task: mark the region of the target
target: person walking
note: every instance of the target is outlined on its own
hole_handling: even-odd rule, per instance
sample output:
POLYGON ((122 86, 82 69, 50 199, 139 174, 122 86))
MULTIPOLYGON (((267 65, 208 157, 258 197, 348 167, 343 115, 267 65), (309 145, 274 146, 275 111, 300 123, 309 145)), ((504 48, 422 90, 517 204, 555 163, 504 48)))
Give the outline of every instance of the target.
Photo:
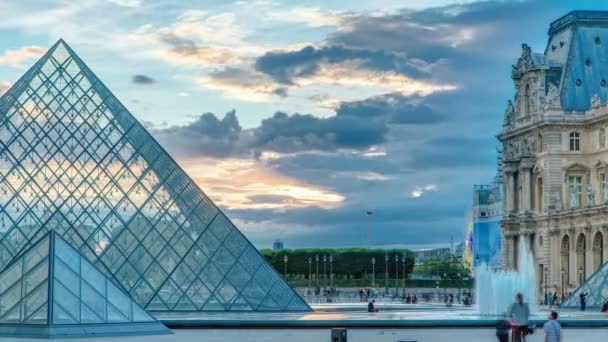
POLYGON ((509 332, 509 331, 511 327, 506 313, 504 313, 502 319, 498 319, 496 323, 496 335, 498 339, 499 342, 508 342, 509 332))
POLYGON ((586 296, 589 294, 585 292, 581 292, 581 294, 579 295, 581 311, 585 311, 586 307, 586 296))
POLYGON ((509 310, 509 314, 513 321, 513 333, 512 340, 515 342, 525 341, 525 337, 528 333, 529 317, 530 313, 529 304, 524 302, 523 294, 518 292, 515 299, 515 303, 511 304, 509 310))
POLYGON ((558 316, 557 312, 552 311, 549 315, 549 319, 544 325, 545 338, 545 342, 559 342, 562 340, 561 331, 561 325, 557 322, 558 316))

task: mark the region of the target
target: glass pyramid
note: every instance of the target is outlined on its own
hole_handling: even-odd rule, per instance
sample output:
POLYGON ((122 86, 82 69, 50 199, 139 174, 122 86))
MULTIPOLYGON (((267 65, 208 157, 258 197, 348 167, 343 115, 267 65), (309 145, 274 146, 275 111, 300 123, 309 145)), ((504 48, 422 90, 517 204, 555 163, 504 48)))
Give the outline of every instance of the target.
POLYGON ((12 259, 49 230, 57 232, 109 278, 119 285, 144 309, 156 311, 310 311, 309 307, 301 298, 264 259, 252 245, 112 94, 64 41, 60 40, 0 98, 0 269, 4 268, 12 259))
POLYGON ((569 296, 567 300, 562 303, 561 307, 580 307, 580 299, 579 295, 582 293, 587 293, 586 300, 586 306, 589 308, 601 308, 603 304, 608 301, 608 262, 606 262, 594 273, 577 289, 569 296))
POLYGON ((166 327, 152 317, 130 299, 128 295, 111 282, 84 257, 53 231, 51 231, 11 263, 0 275, 0 335, 62 337, 75 336, 170 333, 166 327))

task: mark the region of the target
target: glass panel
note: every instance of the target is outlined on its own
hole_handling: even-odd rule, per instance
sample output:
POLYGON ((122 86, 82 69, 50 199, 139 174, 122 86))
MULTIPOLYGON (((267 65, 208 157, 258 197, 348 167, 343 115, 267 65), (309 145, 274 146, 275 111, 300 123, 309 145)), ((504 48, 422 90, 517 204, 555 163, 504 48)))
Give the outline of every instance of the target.
POLYGON ((73 294, 56 279, 55 278, 54 285, 53 293, 54 305, 54 311, 53 315, 54 323, 57 324, 78 323, 80 315, 80 302, 78 298, 73 294), (66 318, 63 316, 63 312, 68 313, 71 319, 66 318), (57 306, 65 309, 59 311, 55 309, 57 306))
MULTIPOLYGON (((126 319, 130 319, 131 315, 130 309, 131 305, 130 306, 131 300, 126 295, 115 286, 109 282, 107 282, 107 295, 108 303, 115 307, 126 319)), ((108 305, 108 316, 110 320, 109 307, 111 305, 108 305)))

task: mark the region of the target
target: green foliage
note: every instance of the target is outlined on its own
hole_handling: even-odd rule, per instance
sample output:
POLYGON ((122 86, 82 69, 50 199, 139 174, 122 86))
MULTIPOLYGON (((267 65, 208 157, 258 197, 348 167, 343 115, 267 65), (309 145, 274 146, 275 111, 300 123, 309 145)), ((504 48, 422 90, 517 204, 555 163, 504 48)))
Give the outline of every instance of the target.
MULTIPOLYGON (((395 255, 399 255, 398 273, 398 277, 402 278, 403 267, 402 256, 405 256, 405 264, 406 274, 410 274, 414 266, 414 255, 410 250, 402 249, 391 249, 391 250, 356 248, 349 248, 347 249, 287 249, 279 251, 268 249, 261 250, 262 254, 273 267, 280 273, 284 274, 284 255, 288 256, 287 271, 288 275, 296 275, 303 279, 308 279, 309 273, 309 257, 312 262, 310 267, 314 278, 317 270, 316 255, 319 255, 319 277, 322 278, 323 270, 323 255, 327 256, 326 267, 326 271, 329 277, 330 269, 329 255, 333 257, 333 271, 336 279, 361 279, 366 277, 370 277, 372 270, 372 257, 376 258, 375 269, 376 277, 384 277, 386 268, 385 255, 389 255, 388 267, 389 273, 389 277, 395 277, 396 271, 395 266, 395 255)), ((290 276, 291 279, 295 278, 290 276)))
POLYGON ((415 274, 439 276, 443 279, 461 279, 471 278, 471 273, 463 264, 460 260, 451 255, 446 255, 440 257, 428 259, 415 266, 414 271, 415 274))

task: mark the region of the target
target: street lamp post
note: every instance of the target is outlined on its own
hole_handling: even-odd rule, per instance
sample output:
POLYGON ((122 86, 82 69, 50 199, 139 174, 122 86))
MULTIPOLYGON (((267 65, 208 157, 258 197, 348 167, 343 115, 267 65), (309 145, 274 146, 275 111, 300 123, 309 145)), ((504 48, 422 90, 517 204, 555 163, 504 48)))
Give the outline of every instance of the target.
POLYGON ((544 269, 543 268, 544 273, 543 276, 545 279, 545 305, 549 305, 549 294, 547 288, 547 275, 549 272, 549 268, 548 270, 546 265, 544 269))
POLYGON ((395 271, 396 269, 395 278, 395 295, 397 298, 398 294, 398 287, 399 289, 398 282, 399 278, 398 274, 399 268, 399 256, 397 253, 395 256, 395 271))
POLYGON ((318 253, 315 257, 316 263, 316 276, 315 281, 317 288, 319 285, 319 257, 318 253))
POLYGON ((403 277, 402 286, 402 290, 403 298, 407 297, 406 296, 405 289, 405 281, 406 271, 405 266, 406 259, 404 254, 402 257, 402 279, 403 277))
POLYGON ((579 276, 579 284, 578 284, 579 286, 582 285, 583 281, 583 276, 584 270, 582 266, 579 266, 578 272, 579 276))
POLYGON ((372 287, 375 287, 375 265, 376 261, 375 257, 372 257, 372 261, 371 259, 372 265, 372 287))
POLYGON ((447 290, 446 286, 445 281, 447 278, 447 273, 445 273, 443 274, 444 286, 444 298, 447 294, 447 290))
POLYGON ((334 285, 333 265, 333 256, 330 255, 329 257, 330 267, 330 289, 333 289, 334 285))
POLYGON ((565 286, 564 282, 565 278, 565 272, 566 272, 564 268, 562 266, 561 271, 561 279, 562 287, 561 285, 562 291, 562 299, 565 293, 565 286))
POLYGON ((311 284, 312 278, 311 280, 312 276, 312 258, 310 257, 308 258, 309 272, 309 290, 312 286, 312 282, 311 284))
POLYGON ((288 257, 286 254, 284 257, 284 274, 285 280, 287 283, 287 269, 288 257))
POLYGON ((326 269, 327 255, 323 255, 323 289, 325 293, 326 287, 326 277, 327 279, 326 273, 326 269))
POLYGON ((458 289, 458 301, 460 305, 461 297, 461 289, 462 283, 461 274, 459 273, 457 273, 458 289))
POLYGON ((388 294, 388 264, 389 258, 388 254, 385 254, 385 293, 388 294))

